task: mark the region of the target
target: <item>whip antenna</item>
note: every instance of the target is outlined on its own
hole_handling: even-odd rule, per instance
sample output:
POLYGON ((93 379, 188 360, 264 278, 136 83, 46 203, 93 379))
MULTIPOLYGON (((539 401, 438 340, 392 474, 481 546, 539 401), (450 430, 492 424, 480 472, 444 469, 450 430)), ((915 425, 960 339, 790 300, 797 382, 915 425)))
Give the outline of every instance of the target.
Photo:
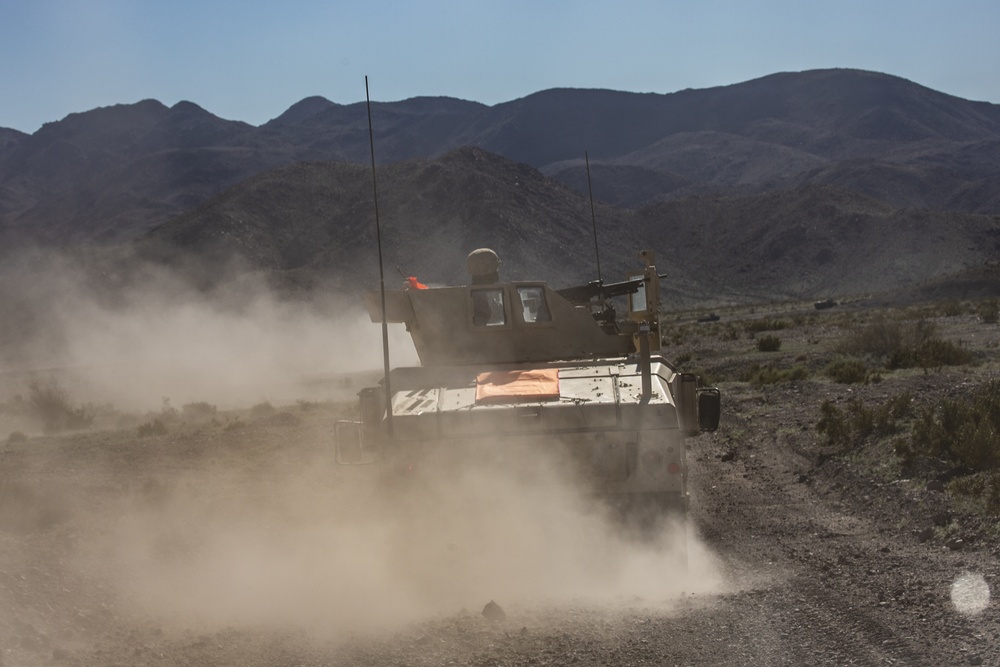
POLYGON ((390 380, 390 371, 387 312, 382 248, 378 204, 377 184, 370 98, 369 94, 368 79, 366 74, 365 81, 371 163, 375 220, 379 267, 382 329, 382 337, 384 376, 384 387, 387 435, 390 440, 394 437, 393 428, 392 395, 390 380))
POLYGON ((587 151, 585 151, 585 158, 587 178, 592 224, 595 252, 599 285, 603 286, 601 271, 599 248, 597 236, 596 219, 590 174, 589 157, 587 151))

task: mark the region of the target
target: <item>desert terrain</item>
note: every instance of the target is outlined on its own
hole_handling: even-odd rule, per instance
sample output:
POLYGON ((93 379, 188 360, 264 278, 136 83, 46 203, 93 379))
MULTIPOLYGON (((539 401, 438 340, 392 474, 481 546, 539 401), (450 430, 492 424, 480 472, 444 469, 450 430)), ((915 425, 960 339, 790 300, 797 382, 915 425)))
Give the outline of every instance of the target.
MULTIPOLYGON (((261 127, 223 119, 191 102, 140 101, 72 113, 29 134, 0 127, 0 667, 146 665, 1000 665, 995 589, 1000 551, 1000 371, 998 352, 1000 106, 943 94, 886 73, 835 69, 774 74, 740 84, 660 95, 559 87, 493 106, 438 96, 378 104, 372 129, 363 106, 307 97, 261 127), (689 517, 637 535, 590 498, 564 464, 544 452, 518 473, 489 465, 422 471, 405 490, 380 485, 376 467, 338 465, 332 436, 337 420, 355 418, 356 393, 382 375, 378 329, 368 321, 356 293, 379 284, 376 223, 385 233, 386 273, 431 285, 464 283, 468 251, 487 246, 499 252, 502 279, 541 279, 560 289, 602 277, 612 282, 632 273, 640 247, 654 250, 664 278, 664 354, 723 393, 721 428, 688 441, 689 517)), ((404 330, 392 329, 392 366, 417 362, 404 330)))
MULTIPOLYGON (((1000 541, 988 503, 955 480, 978 478, 944 456, 907 455, 922 409, 946 400, 965 401, 998 376, 995 305, 971 300, 896 308, 861 299, 818 312, 810 302, 730 307, 708 322, 703 311, 665 316, 666 355, 722 388, 723 414, 719 431, 688 440, 691 513, 686 527, 666 525, 637 539, 589 504, 557 468, 543 468, 527 482, 496 470, 467 470, 404 498, 386 493, 375 481, 372 466, 338 466, 331 437, 335 421, 352 416, 354 391, 376 378, 377 358, 327 347, 328 358, 315 361, 325 342, 304 328, 298 342, 311 370, 294 355, 281 358, 286 377, 260 365, 243 345, 295 346, 273 322, 293 320, 285 311, 244 340, 248 322, 209 321, 202 337, 218 342, 188 365, 166 358, 160 366, 13 368, 3 374, 0 458, 0 664, 5 665, 584 665, 976 665, 1000 663, 1000 626, 991 595, 999 580, 1000 541), (848 345, 878 331, 915 329, 969 353, 959 361, 887 368, 885 361, 848 345), (45 423, 38 410, 45 398, 83 422, 45 423), (842 418, 869 410, 881 428, 863 432, 842 418), (835 360, 858 361, 862 375, 851 379, 830 370, 835 360), (678 529, 687 533, 685 554, 676 549, 678 529), (887 420, 881 407, 906 403, 887 420), (847 431, 830 428, 838 414, 847 431)), ((375 326, 364 322, 336 329, 340 338, 376 346, 375 326)), ((146 353, 112 337, 115 349, 146 353)), ((154 329, 178 333, 160 321, 154 329)))

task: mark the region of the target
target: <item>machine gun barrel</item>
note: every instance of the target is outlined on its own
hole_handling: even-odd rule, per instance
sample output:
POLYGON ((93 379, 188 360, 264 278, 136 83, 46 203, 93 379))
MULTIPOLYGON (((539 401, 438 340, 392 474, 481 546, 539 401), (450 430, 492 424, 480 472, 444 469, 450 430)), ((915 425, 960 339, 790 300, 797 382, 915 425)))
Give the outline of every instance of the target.
MULTIPOLYGON (((644 282, 644 278, 637 278, 615 283, 603 284, 601 280, 592 281, 587 284, 556 290, 558 294, 572 303, 577 304, 585 304, 589 302, 595 297, 600 296, 608 298, 635 293, 641 288, 644 282)), ((664 279, 667 275, 660 275, 664 279)))

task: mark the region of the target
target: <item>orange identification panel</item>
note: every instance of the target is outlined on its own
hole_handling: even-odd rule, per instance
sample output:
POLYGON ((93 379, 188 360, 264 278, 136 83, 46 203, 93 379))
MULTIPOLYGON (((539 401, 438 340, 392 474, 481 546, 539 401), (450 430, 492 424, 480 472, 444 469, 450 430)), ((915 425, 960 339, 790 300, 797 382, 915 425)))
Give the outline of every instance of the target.
POLYGON ((528 370, 487 372, 479 374, 476 379, 476 403, 500 403, 523 402, 558 399, 560 395, 559 382, 559 373, 557 368, 528 370))

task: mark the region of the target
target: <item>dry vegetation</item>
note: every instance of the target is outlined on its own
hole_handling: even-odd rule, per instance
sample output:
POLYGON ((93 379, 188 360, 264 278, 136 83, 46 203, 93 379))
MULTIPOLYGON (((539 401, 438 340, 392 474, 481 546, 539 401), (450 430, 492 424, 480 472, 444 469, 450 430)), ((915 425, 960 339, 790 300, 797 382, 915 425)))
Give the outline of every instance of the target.
MULTIPOLYGON (((953 301, 900 308, 872 307, 862 301, 819 312, 806 304, 735 308, 715 322, 690 322, 690 316, 680 317, 667 330, 668 352, 724 389, 744 385, 761 391, 770 385, 789 384, 817 402, 811 437, 803 445, 819 467, 828 460, 864 462, 854 470, 862 484, 882 481, 887 472, 906 485, 941 487, 955 505, 966 511, 975 529, 1000 515, 1000 365, 997 355, 1000 333, 997 327, 997 300, 953 301)), ((768 429, 781 430, 780 421, 768 429)))

